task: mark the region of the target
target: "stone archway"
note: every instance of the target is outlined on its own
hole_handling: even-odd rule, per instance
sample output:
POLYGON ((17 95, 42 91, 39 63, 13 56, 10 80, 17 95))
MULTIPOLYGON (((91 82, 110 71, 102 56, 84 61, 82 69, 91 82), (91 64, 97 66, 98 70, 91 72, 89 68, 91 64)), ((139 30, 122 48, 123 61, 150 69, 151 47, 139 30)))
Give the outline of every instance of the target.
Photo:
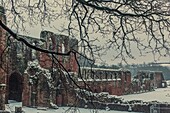
POLYGON ((9 78, 9 91, 8 100, 15 100, 19 102, 23 101, 22 100, 22 96, 23 84, 22 80, 23 82, 23 78, 21 74, 17 72, 15 72, 11 74, 9 78))

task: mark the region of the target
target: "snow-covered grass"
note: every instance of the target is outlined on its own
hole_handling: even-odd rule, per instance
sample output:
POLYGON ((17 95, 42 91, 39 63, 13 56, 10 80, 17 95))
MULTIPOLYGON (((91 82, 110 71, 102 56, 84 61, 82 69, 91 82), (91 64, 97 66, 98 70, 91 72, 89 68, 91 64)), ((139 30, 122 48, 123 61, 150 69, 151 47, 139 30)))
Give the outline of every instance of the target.
MULTIPOLYGON (((99 109, 97 110, 91 109, 75 108, 63 107, 59 107, 59 109, 52 109, 42 110, 35 108, 31 108, 23 106, 25 107, 22 107, 22 105, 22 103, 21 102, 11 101, 9 102, 11 103, 6 105, 6 110, 11 112, 14 111, 15 111, 15 107, 21 107, 24 112, 25 113, 129 113, 129 112, 123 111, 115 111, 111 110, 109 111, 103 110, 99 110, 99 109)), ((132 113, 137 113, 135 112, 131 112, 132 113)))
POLYGON ((133 94, 120 96, 118 97, 122 97, 125 101, 128 100, 142 100, 146 102, 155 101, 161 102, 165 102, 170 103, 170 87, 166 87, 168 88, 161 88, 155 89, 155 91, 143 93, 137 94, 133 94))

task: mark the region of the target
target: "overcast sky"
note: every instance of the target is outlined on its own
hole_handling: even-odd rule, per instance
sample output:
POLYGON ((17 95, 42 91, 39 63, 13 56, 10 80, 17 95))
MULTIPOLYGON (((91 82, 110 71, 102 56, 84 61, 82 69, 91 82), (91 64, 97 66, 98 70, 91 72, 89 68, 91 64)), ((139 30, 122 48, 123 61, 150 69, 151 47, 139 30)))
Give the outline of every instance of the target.
MULTIPOLYGON (((154 61, 154 56, 151 54, 144 54, 144 56, 140 56, 139 53, 139 52, 135 47, 134 45, 133 52, 132 52, 134 56, 135 54, 135 59, 133 59, 127 58, 128 63, 131 64, 140 64, 144 63, 157 62, 170 62, 170 58, 169 56, 165 57, 158 58, 158 56, 155 56, 156 61, 155 59, 154 61)), ((43 28, 39 25, 40 26, 36 26, 32 28, 29 28, 28 26, 28 34, 25 34, 30 36, 32 37, 39 38, 41 30, 48 30, 53 32, 58 33, 58 31, 56 29, 48 27, 43 27, 43 28)), ((110 65, 115 64, 117 64, 121 62, 121 60, 119 59, 113 60, 113 58, 114 50, 109 50, 106 55, 105 55, 102 57, 103 61, 110 65)), ((62 28, 62 23, 56 21, 54 24, 56 28, 60 29, 61 26, 62 28)), ((101 43, 103 43, 102 41, 101 43)))
MULTIPOLYGON (((32 37, 39 38, 40 36, 41 29, 42 30, 46 30, 51 31, 57 33, 55 34, 60 33, 57 31, 63 28, 63 23, 65 27, 66 25, 67 27, 68 22, 62 19, 61 20, 57 20, 51 24, 51 27, 42 27, 39 25, 34 25, 34 27, 25 26, 28 28, 26 28, 28 32, 29 33, 25 33, 23 34, 28 35, 32 37)), ((132 47, 132 54, 134 55, 135 59, 126 58, 128 63, 131 64, 140 64, 145 62, 146 63, 155 62, 155 61, 158 62, 170 62, 170 58, 169 56, 163 57, 158 60, 158 56, 156 54, 155 59, 156 60, 154 60, 154 56, 151 54, 143 54, 146 56, 141 56, 140 57, 139 52, 134 45, 130 46, 132 47)), ((109 50, 106 55, 102 57, 103 61, 110 65, 115 64, 117 64, 121 62, 120 58, 113 61, 113 55, 116 54, 114 50, 109 50)), ((101 40, 100 43, 102 44, 106 43, 101 40)), ((24 33, 19 33, 22 34, 24 33)), ((64 34, 63 32, 62 34, 64 34)))
MULTIPOLYGON (((154 56, 152 55, 154 54, 143 54, 143 56, 139 55, 139 51, 137 50, 135 46, 134 47, 132 46, 133 47, 132 50, 133 50, 132 52, 135 57, 135 59, 133 59, 127 58, 128 65, 129 64, 141 64, 145 63, 158 62, 170 62, 170 58, 169 56, 158 58, 158 55, 154 56), (155 61, 154 59, 155 56, 155 61)), ((23 34, 28 35, 32 37, 39 38, 40 38, 40 34, 41 30, 46 30, 51 31, 55 33, 59 33, 58 30, 57 31, 58 28, 59 29, 64 26, 63 25, 61 22, 62 21, 55 21, 53 25, 57 28, 57 29, 55 29, 56 28, 47 27, 42 27, 39 25, 29 28, 31 27, 27 26, 27 29, 28 33, 20 33, 23 34)), ((107 54, 101 57, 103 61, 96 60, 99 62, 106 62, 109 65, 121 63, 121 59, 117 59, 113 60, 113 55, 115 54, 114 50, 110 49, 112 50, 107 51, 107 54)), ((105 43, 101 41, 100 43, 105 43)), ((97 63, 99 64, 101 63, 97 63)))

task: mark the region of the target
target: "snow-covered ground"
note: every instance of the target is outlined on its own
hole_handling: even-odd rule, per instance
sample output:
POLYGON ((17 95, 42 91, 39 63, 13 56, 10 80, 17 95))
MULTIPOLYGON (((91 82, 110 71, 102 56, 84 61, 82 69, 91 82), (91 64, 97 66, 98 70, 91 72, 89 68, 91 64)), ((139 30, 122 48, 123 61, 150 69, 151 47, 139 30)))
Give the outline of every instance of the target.
MULTIPOLYGON (((59 107, 59 109, 53 109, 39 110, 35 108, 23 107, 22 108, 24 112, 25 113, 129 113, 129 112, 123 111, 117 111, 109 110, 111 111, 101 110, 94 110, 90 109, 76 108, 63 107, 59 107)), ((15 111, 15 107, 21 107, 22 105, 22 103, 21 102, 11 101, 9 102, 11 103, 6 105, 6 110, 11 112, 15 111)), ((131 112, 132 113, 137 113, 135 112, 131 112)))
MULTIPOLYGON (((120 97, 124 98, 125 101, 130 100, 142 100, 147 102, 151 101, 155 101, 164 102, 170 103, 170 87, 166 87, 168 88, 160 88, 155 90, 155 91, 138 94, 135 94, 119 96, 120 97)), ((129 112, 121 111, 116 111, 110 110, 112 111, 101 110, 97 110, 97 112, 96 112, 93 110, 88 109, 84 109, 80 108, 75 112, 73 108, 71 109, 68 108, 70 107, 59 107, 59 109, 51 109, 43 110, 39 110, 35 108, 24 107, 22 108, 25 113, 129 113, 129 112)), ((9 111, 14 111, 15 109, 15 107, 21 107, 22 105, 22 103, 21 102, 9 101, 11 103, 6 105, 6 110, 9 111)), ((133 112, 131 112, 131 113, 135 113, 133 112)))
POLYGON ((161 88, 155 89, 155 91, 143 93, 137 94, 125 95, 119 97, 121 97, 125 100, 142 100, 146 102, 154 101, 165 102, 170 103, 170 87, 166 87, 168 88, 161 88))

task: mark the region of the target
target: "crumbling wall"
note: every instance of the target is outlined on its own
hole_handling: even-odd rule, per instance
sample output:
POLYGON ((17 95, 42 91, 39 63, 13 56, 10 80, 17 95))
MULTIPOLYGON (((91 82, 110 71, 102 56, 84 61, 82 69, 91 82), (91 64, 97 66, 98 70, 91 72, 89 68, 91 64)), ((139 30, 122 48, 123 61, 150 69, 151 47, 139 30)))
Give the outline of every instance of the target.
POLYGON ((52 107, 51 105, 56 103, 56 83, 56 79, 52 78, 51 73, 46 69, 40 67, 38 60, 33 60, 35 61, 30 61, 26 70, 25 69, 24 81, 23 98, 23 105, 28 106, 35 106, 48 107, 52 107))
POLYGON ((77 82, 82 88, 88 88, 88 85, 92 91, 95 92, 99 93, 102 92, 107 92, 112 95, 121 95, 126 94, 131 83, 131 73, 129 71, 117 70, 108 69, 96 68, 90 68, 82 67, 81 70, 81 75, 83 79, 83 81, 80 76, 77 82))
MULTIPOLYGON (((63 35, 58 35, 48 31, 42 31, 40 36, 42 41, 43 39, 45 42, 43 47, 46 49, 50 49, 49 50, 61 53, 65 53, 70 52, 68 51, 75 49, 73 50, 78 51, 78 43, 77 39, 72 39, 67 36, 63 35)), ((66 56, 60 55, 55 55, 55 56, 59 61, 66 69, 68 71, 73 72, 77 72, 78 70, 78 66, 76 61, 77 55, 72 53, 71 54, 66 56)), ((40 53, 40 55, 39 59, 41 67, 48 69, 52 67, 52 64, 55 67, 57 67, 57 64, 53 63, 53 60, 56 62, 56 60, 55 59, 52 59, 51 55, 46 53, 40 53)))

